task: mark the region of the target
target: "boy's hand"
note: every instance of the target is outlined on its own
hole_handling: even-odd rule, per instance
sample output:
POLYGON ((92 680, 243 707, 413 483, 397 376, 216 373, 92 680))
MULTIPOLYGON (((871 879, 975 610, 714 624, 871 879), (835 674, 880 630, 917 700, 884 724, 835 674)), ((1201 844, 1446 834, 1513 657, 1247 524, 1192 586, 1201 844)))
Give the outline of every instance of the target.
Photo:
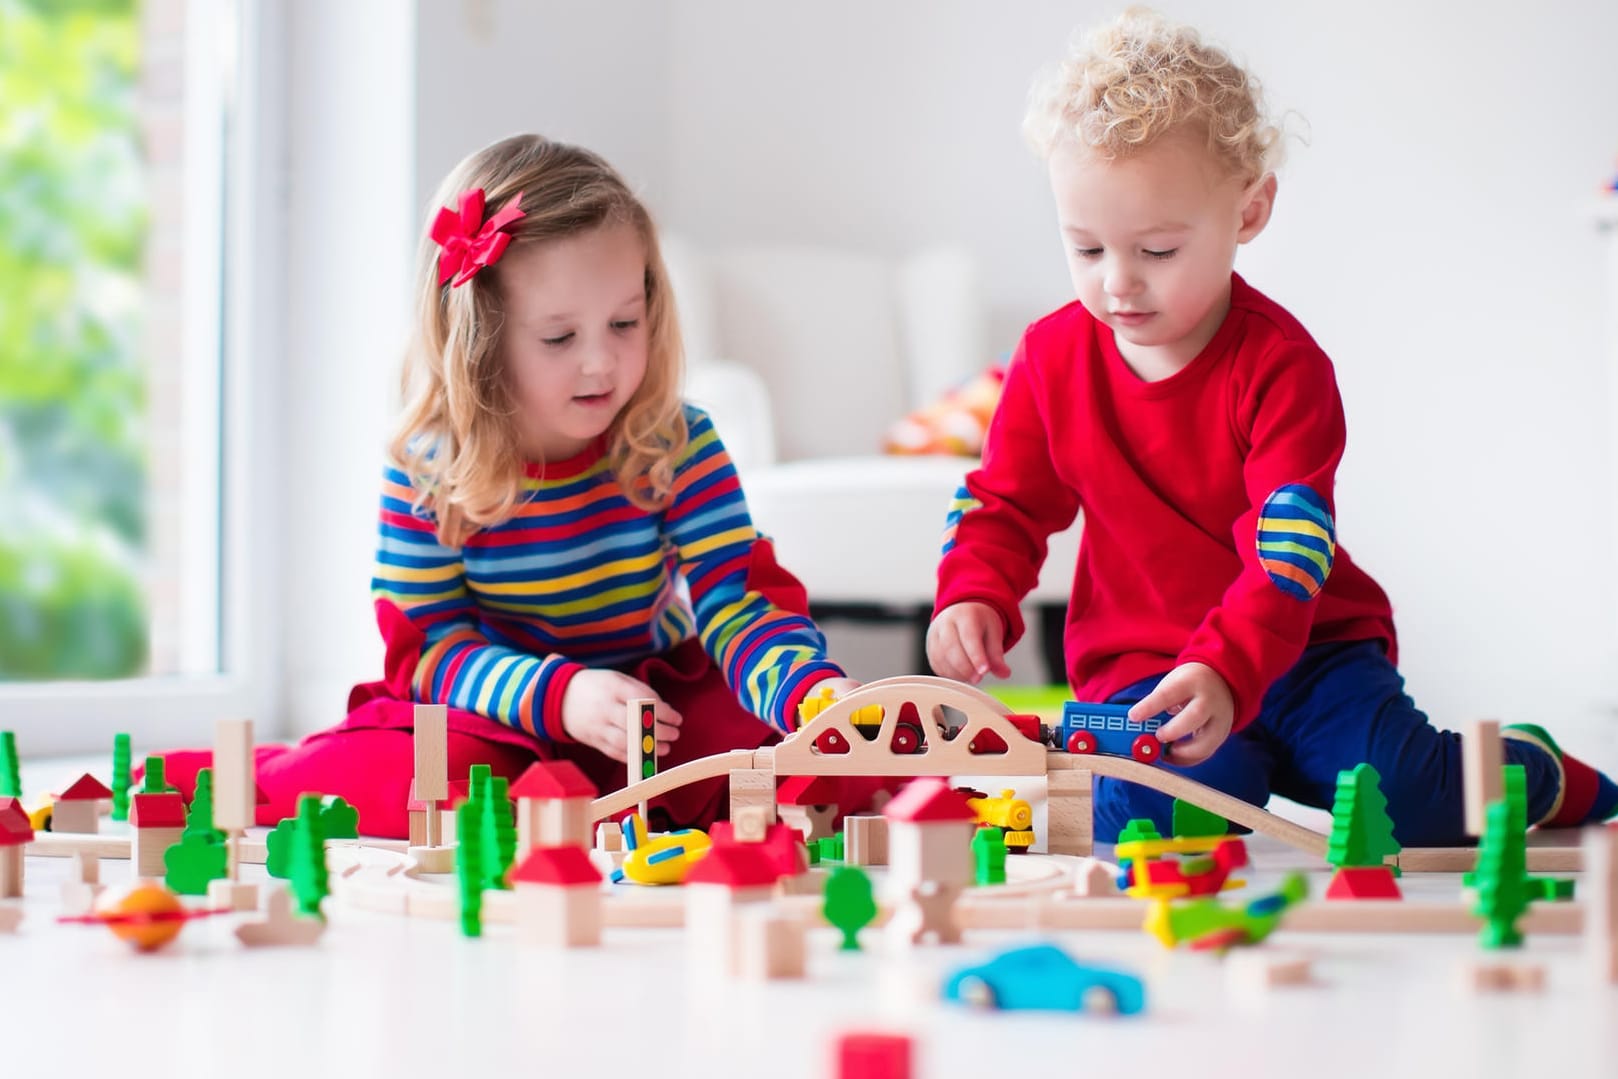
POLYGON ((1130 708, 1129 719, 1141 721, 1166 711, 1174 717, 1156 732, 1165 746, 1167 759, 1176 765, 1191 766, 1207 760, 1229 736, 1234 722, 1234 701, 1228 685, 1216 671, 1201 662, 1187 662, 1175 668, 1144 698, 1130 708))
POLYGON ((578 672, 569 680, 562 702, 563 729, 579 743, 589 746, 618 761, 627 762, 629 729, 628 702, 641 697, 656 700, 655 736, 657 757, 668 753, 669 743, 678 738, 682 716, 659 698, 648 685, 617 671, 591 669, 578 672))
POLYGON ((1000 615, 987 604, 969 601, 950 605, 933 620, 927 633, 927 659, 934 671, 941 676, 976 685, 990 672, 1001 678, 1009 677, 1011 671, 1005 662, 1003 644, 1004 626, 1000 615))

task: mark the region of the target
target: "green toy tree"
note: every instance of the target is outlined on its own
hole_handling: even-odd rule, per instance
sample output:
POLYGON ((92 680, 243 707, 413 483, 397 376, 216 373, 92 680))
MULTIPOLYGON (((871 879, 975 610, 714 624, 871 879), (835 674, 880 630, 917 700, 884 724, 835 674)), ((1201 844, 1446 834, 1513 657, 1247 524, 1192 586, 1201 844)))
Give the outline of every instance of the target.
POLYGON ((335 839, 339 838, 358 839, 358 810, 340 796, 329 795, 322 798, 319 816, 322 836, 326 839, 335 839))
POLYGON ((859 950, 858 932, 873 921, 878 913, 870 877, 859 867, 839 866, 832 871, 825 886, 823 912, 827 922, 839 930, 843 936, 840 950, 859 950))
POLYGON ((127 821, 129 809, 129 789, 132 783, 131 772, 131 748, 130 735, 126 733, 117 733, 114 740, 112 771, 112 808, 111 819, 118 821, 127 821))
POLYGON ((1472 912, 1486 921, 1480 933, 1480 945, 1490 949, 1520 946, 1523 938, 1514 925, 1529 906, 1527 881, 1525 832, 1517 824, 1509 800, 1503 799, 1489 804, 1474 877, 1477 898, 1472 912))
POLYGON ((296 901, 299 914, 322 917, 321 902, 329 893, 324 838, 320 830, 320 795, 306 792, 299 798, 291 836, 289 866, 290 887, 296 901))
MULTIPOLYGON (((1128 821, 1118 835, 1117 844, 1134 842, 1156 840, 1162 838, 1154 823, 1150 818, 1136 818, 1128 821)), ((1120 870, 1127 875, 1133 859, 1120 858, 1118 862, 1120 870)))
POLYGON ((1152 820, 1148 818, 1138 818, 1129 820, 1119 834, 1117 841, 1120 844, 1139 841, 1156 840, 1162 838, 1152 820))
MULTIPOLYGON (((1510 826, 1515 830, 1527 834, 1527 802, 1526 771, 1523 765, 1503 765, 1503 791, 1505 800, 1512 810, 1510 826)), ((1574 898, 1575 882, 1572 878, 1560 878, 1531 874, 1524 877, 1529 901, 1569 901, 1574 898)), ((1475 888, 1475 872, 1463 874, 1463 886, 1475 888)))
POLYGON ((1216 837, 1226 835, 1229 830, 1228 820, 1218 814, 1182 800, 1176 798, 1173 802, 1171 831, 1174 838, 1216 837))
POLYGON ((510 889, 509 875, 515 855, 516 831, 514 812, 509 796, 509 780, 505 777, 490 777, 485 783, 482 805, 481 824, 483 832, 483 861, 486 887, 506 890, 510 889))
POLYGON ((472 764, 469 769, 468 800, 478 801, 486 797, 487 785, 492 777, 490 765, 485 764, 472 764))
POLYGON ((0 797, 22 797, 22 791, 20 781, 20 762, 18 757, 14 731, 0 731, 0 797))
POLYGON ((214 842, 223 843, 226 837, 223 831, 214 827, 212 799, 212 768, 203 768, 198 771, 195 791, 188 814, 183 836, 201 835, 214 842))
POLYGON ((1380 775, 1370 763, 1361 763, 1353 769, 1339 772, 1332 814, 1332 827, 1327 850, 1327 861, 1338 868, 1383 866, 1385 856, 1397 854, 1401 848, 1393 834, 1393 823, 1387 812, 1387 802, 1379 787, 1380 775))
POLYGON ((169 847, 163 855, 166 871, 165 882, 169 888, 180 894, 193 895, 206 895, 211 881, 226 878, 227 851, 222 839, 216 840, 208 832, 191 830, 189 823, 179 842, 169 847))
POLYGON ((484 832, 482 818, 482 806, 473 798, 456 808, 457 843, 456 848, 456 868, 461 902, 460 923, 463 936, 476 937, 481 936, 481 916, 482 892, 485 876, 483 857, 484 832))
POLYGON ((978 885, 1004 884, 1006 880, 1006 866, 1007 850, 1002 829, 992 826, 984 826, 977 829, 971 842, 975 868, 975 878, 978 885))
POLYGON ((165 760, 162 756, 154 755, 146 757, 142 784, 139 793, 179 793, 178 788, 167 783, 165 772, 165 760))
POLYGON ((290 875, 290 859, 295 823, 295 818, 289 817, 281 820, 266 836, 266 857, 265 868, 269 876, 280 879, 287 879, 290 875))

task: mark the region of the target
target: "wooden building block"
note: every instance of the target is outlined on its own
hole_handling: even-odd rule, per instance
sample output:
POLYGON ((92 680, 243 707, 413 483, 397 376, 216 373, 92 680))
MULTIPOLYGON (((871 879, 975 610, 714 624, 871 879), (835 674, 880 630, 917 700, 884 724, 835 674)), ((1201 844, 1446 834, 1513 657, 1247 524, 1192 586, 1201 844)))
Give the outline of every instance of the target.
POLYGON ((258 909, 259 901, 259 886, 255 883, 246 883, 226 878, 209 881, 208 892, 209 905, 215 909, 228 909, 234 911, 254 911, 258 909))
POLYGON ((802 834, 807 844, 834 834, 833 823, 839 808, 834 804, 822 805, 799 805, 781 804, 776 808, 780 819, 802 834))
POLYGON ((255 824, 256 794, 252 721, 248 719, 227 719, 216 722, 212 765, 213 773, 214 825, 228 834, 238 833, 255 824))
POLYGON ((762 807, 765 811, 765 827, 776 822, 775 775, 773 771, 761 769, 732 769, 729 774, 730 790, 730 816, 733 821, 750 806, 762 807))
POLYGON ((734 972, 739 977, 754 980, 801 978, 806 974, 806 927, 801 920, 786 914, 766 910, 757 912, 745 911, 738 913, 736 966, 734 972))
POLYGON ((265 921, 244 923, 237 926, 235 932, 242 944, 251 947, 278 946, 310 946, 317 942, 325 931, 326 923, 324 918, 300 916, 293 914, 290 891, 284 887, 277 887, 270 891, 267 900, 267 917, 265 921))
POLYGON ((178 827, 142 827, 135 829, 131 852, 133 875, 138 878, 164 878, 167 872, 164 856, 169 847, 179 842, 184 828, 178 827))
POLYGON ((1047 776, 1047 824, 1046 849, 1049 853, 1089 856, 1093 849, 1093 772, 1082 769, 1051 770, 1047 776))
POLYGON ((13 933, 24 916, 23 908, 15 906, 0 907, 0 933, 13 933))
POLYGON ((516 888, 516 917, 519 938, 523 943, 550 948, 574 948, 600 946, 603 926, 603 897, 599 888, 591 885, 554 886, 523 884, 516 888))
POLYGON ((72 878, 86 884, 100 884, 100 858, 93 853, 81 851, 72 855, 73 865, 71 870, 72 878))
POLYGON ((1095 858, 1084 857, 1074 866, 1072 880, 1072 890, 1075 895, 1086 898, 1109 897, 1120 895, 1120 891, 1117 884, 1117 872, 1115 868, 1095 858))
POLYGON ((414 780, 412 789, 414 797, 425 804, 420 811, 418 830, 416 813, 412 813, 411 843, 416 846, 435 847, 444 845, 443 816, 439 803, 449 797, 447 753, 447 706, 440 704, 417 704, 413 711, 413 730, 414 780))
POLYGON ((1583 846, 1585 879, 1579 885, 1586 915, 1584 926, 1585 950, 1590 957, 1599 980, 1608 984, 1618 984, 1618 825, 1593 826, 1585 830, 1583 846))
POLYGON ((52 809, 51 831, 67 834, 96 834, 99 828, 98 803, 93 798, 84 800, 58 801, 52 809))
POLYGON ((1462 969, 1463 978, 1472 989, 1484 992, 1541 992, 1545 985, 1545 968, 1540 964, 1485 962, 1470 963, 1462 969))
POLYGON ((1277 953, 1267 949, 1238 949, 1227 955, 1224 961, 1229 987, 1238 992, 1261 993, 1278 987, 1308 985, 1313 983, 1312 959, 1308 956, 1277 953))
POLYGON ((763 842, 767 831, 766 817, 767 811, 763 806, 752 805, 743 807, 732 819, 732 836, 735 841, 748 843, 763 842))
POLYGON ((1469 836, 1482 836, 1484 829, 1486 807, 1503 796, 1503 749, 1500 736, 1500 723, 1493 720, 1473 720, 1463 733, 1463 780, 1465 796, 1465 829, 1469 836))
POLYGON ((845 851, 845 864, 859 866, 883 866, 888 864, 888 822, 884 816, 860 816, 844 817, 845 851))
POLYGON ((25 866, 23 854, 23 845, 0 847, 0 898, 14 898, 21 897, 23 893, 25 866))

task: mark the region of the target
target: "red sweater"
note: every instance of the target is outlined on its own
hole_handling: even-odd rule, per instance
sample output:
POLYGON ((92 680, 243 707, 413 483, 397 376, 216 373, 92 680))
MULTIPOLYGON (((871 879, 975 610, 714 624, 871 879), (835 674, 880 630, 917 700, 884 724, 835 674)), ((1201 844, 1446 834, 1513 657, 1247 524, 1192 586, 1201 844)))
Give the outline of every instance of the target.
POLYGON ((937 610, 968 599, 988 603, 1005 619, 1008 648, 1023 634, 1018 604, 1036 582, 1048 536, 1068 527, 1082 508, 1085 526, 1069 604, 1064 642, 1070 684, 1080 700, 1100 700, 1134 682, 1193 660, 1219 671, 1234 695, 1238 730, 1257 714, 1265 690, 1294 664, 1306 645, 1341 640, 1380 639, 1396 662, 1396 644, 1390 604, 1383 590, 1335 544, 1334 476, 1346 441, 1343 411, 1330 360, 1292 315, 1233 275, 1231 310, 1207 347, 1185 368, 1162 381, 1144 382, 1123 362, 1111 332, 1076 301, 1033 324, 1022 338, 988 434, 982 466, 967 476, 940 562, 937 610))

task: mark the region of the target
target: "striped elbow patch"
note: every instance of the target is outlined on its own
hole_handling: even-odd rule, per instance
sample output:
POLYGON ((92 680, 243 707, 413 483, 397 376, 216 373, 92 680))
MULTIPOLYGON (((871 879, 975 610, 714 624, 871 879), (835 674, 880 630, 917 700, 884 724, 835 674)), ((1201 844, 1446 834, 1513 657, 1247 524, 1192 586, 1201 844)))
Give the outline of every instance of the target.
POLYGON ((941 554, 947 554, 953 548, 959 523, 965 514, 982 506, 981 501, 971 495, 968 489, 963 484, 957 491, 950 503, 943 533, 941 554))
POLYGON ((1278 488, 1268 496, 1260 513, 1255 538, 1259 561, 1272 582, 1286 594, 1301 601, 1310 600, 1318 594, 1329 576, 1335 556, 1335 525, 1325 501, 1308 485, 1290 484, 1278 488))

